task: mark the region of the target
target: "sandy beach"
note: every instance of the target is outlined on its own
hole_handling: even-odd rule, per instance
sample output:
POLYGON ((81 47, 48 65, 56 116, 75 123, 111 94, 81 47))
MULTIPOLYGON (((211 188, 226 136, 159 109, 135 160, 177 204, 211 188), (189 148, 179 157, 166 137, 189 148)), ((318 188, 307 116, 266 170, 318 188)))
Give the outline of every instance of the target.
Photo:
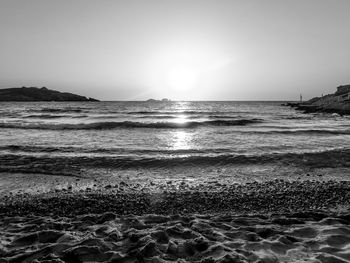
POLYGON ((1 262, 350 262, 350 217, 349 213, 350 197, 350 181, 318 180, 293 181, 275 180, 269 182, 226 185, 208 183, 195 186, 187 183, 165 182, 163 186, 152 184, 153 190, 137 184, 123 182, 93 189, 68 189, 56 190, 35 194, 22 193, 2 195, 0 210, 2 218, 0 225, 1 236, 0 243, 1 262))
POLYGON ((263 263, 278 262, 303 262, 326 263, 350 262, 350 161, 349 118, 340 116, 308 115, 292 111, 276 102, 243 103, 229 102, 177 102, 164 104, 135 102, 103 102, 98 104, 60 103, 54 107, 41 102, 37 105, 15 104, 2 110, 5 116, 12 114, 0 130, 0 262, 126 262, 176 262, 180 263, 243 262, 263 263), (188 124, 183 124, 181 119, 186 113, 188 124))
POLYGON ((0 263, 317 263, 350 263, 350 32, 346 25, 350 25, 350 0, 285 0, 216 1, 212 0, 135 0, 131 1, 91 0, 61 1, 33 0, 0 1, 0 263))

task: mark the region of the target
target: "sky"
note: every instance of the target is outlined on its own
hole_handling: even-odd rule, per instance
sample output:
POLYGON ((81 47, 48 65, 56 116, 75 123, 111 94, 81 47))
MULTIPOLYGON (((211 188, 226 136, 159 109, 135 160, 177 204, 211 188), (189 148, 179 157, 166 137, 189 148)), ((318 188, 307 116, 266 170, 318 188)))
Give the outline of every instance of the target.
POLYGON ((346 0, 163 0, 14 0, 0 0, 0 88, 34 86, 75 93, 103 100, 139 100, 168 98, 174 100, 298 100, 301 92, 306 99, 334 92, 337 86, 350 83, 350 1, 346 0))

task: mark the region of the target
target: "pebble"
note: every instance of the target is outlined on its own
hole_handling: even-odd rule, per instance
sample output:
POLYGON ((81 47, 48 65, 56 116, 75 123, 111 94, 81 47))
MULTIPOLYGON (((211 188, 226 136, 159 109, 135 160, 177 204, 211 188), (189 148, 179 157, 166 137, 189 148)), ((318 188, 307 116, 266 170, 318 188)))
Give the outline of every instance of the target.
POLYGON ((191 185, 183 181, 181 188, 173 185, 166 185, 162 190, 157 188, 148 189, 144 188, 141 192, 143 185, 139 185, 138 190, 126 185, 115 192, 104 191, 102 190, 112 188, 112 184, 92 190, 90 186, 77 192, 56 189, 50 193, 33 195, 18 193, 15 197, 9 193, 0 204, 0 213, 15 215, 26 213, 37 213, 41 214, 52 213, 59 215, 80 214, 89 212, 100 213, 111 211, 122 214, 139 214, 150 213, 159 214, 180 213, 185 214, 195 212, 199 213, 214 212, 259 213, 278 213, 311 209, 318 209, 333 208, 337 205, 345 207, 349 206, 350 198, 343 198, 350 195, 350 181, 291 181, 276 180, 261 183, 255 182, 243 185, 221 183, 220 187, 210 184, 191 185))

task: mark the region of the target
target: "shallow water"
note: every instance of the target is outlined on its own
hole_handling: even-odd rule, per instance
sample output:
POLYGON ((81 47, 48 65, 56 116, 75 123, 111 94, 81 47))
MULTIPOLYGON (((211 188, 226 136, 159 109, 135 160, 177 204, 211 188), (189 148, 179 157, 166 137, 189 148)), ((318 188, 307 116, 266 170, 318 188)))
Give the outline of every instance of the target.
POLYGON ((342 168, 350 166, 349 152, 350 146, 350 117, 328 114, 304 114, 287 107, 280 106, 281 102, 13 102, 0 103, 0 172, 25 172, 56 174, 67 171, 88 171, 93 176, 97 171, 107 177, 117 173, 130 174, 144 170, 157 178, 181 176, 199 178, 203 175, 224 176, 242 181, 250 176, 260 177, 273 177, 305 172, 320 168, 342 168))

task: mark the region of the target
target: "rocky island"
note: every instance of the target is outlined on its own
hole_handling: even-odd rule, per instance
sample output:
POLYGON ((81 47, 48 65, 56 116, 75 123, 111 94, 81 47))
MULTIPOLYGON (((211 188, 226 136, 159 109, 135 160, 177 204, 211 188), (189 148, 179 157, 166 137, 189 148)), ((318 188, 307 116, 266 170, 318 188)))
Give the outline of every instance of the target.
POLYGON ((325 96, 312 98, 311 100, 305 102, 295 103, 287 103, 286 106, 291 106, 306 113, 318 112, 337 113, 341 115, 350 115, 350 85, 345 85, 337 87, 336 93, 326 95, 325 96))
POLYGON ((165 98, 164 98, 160 100, 156 99, 148 99, 147 102, 169 102, 172 100, 165 98))
POLYGON ((20 88, 14 88, 0 89, 0 101, 98 101, 98 100, 91 98, 70 93, 57 91, 48 89, 45 87, 40 88, 34 87, 22 87, 20 88))

